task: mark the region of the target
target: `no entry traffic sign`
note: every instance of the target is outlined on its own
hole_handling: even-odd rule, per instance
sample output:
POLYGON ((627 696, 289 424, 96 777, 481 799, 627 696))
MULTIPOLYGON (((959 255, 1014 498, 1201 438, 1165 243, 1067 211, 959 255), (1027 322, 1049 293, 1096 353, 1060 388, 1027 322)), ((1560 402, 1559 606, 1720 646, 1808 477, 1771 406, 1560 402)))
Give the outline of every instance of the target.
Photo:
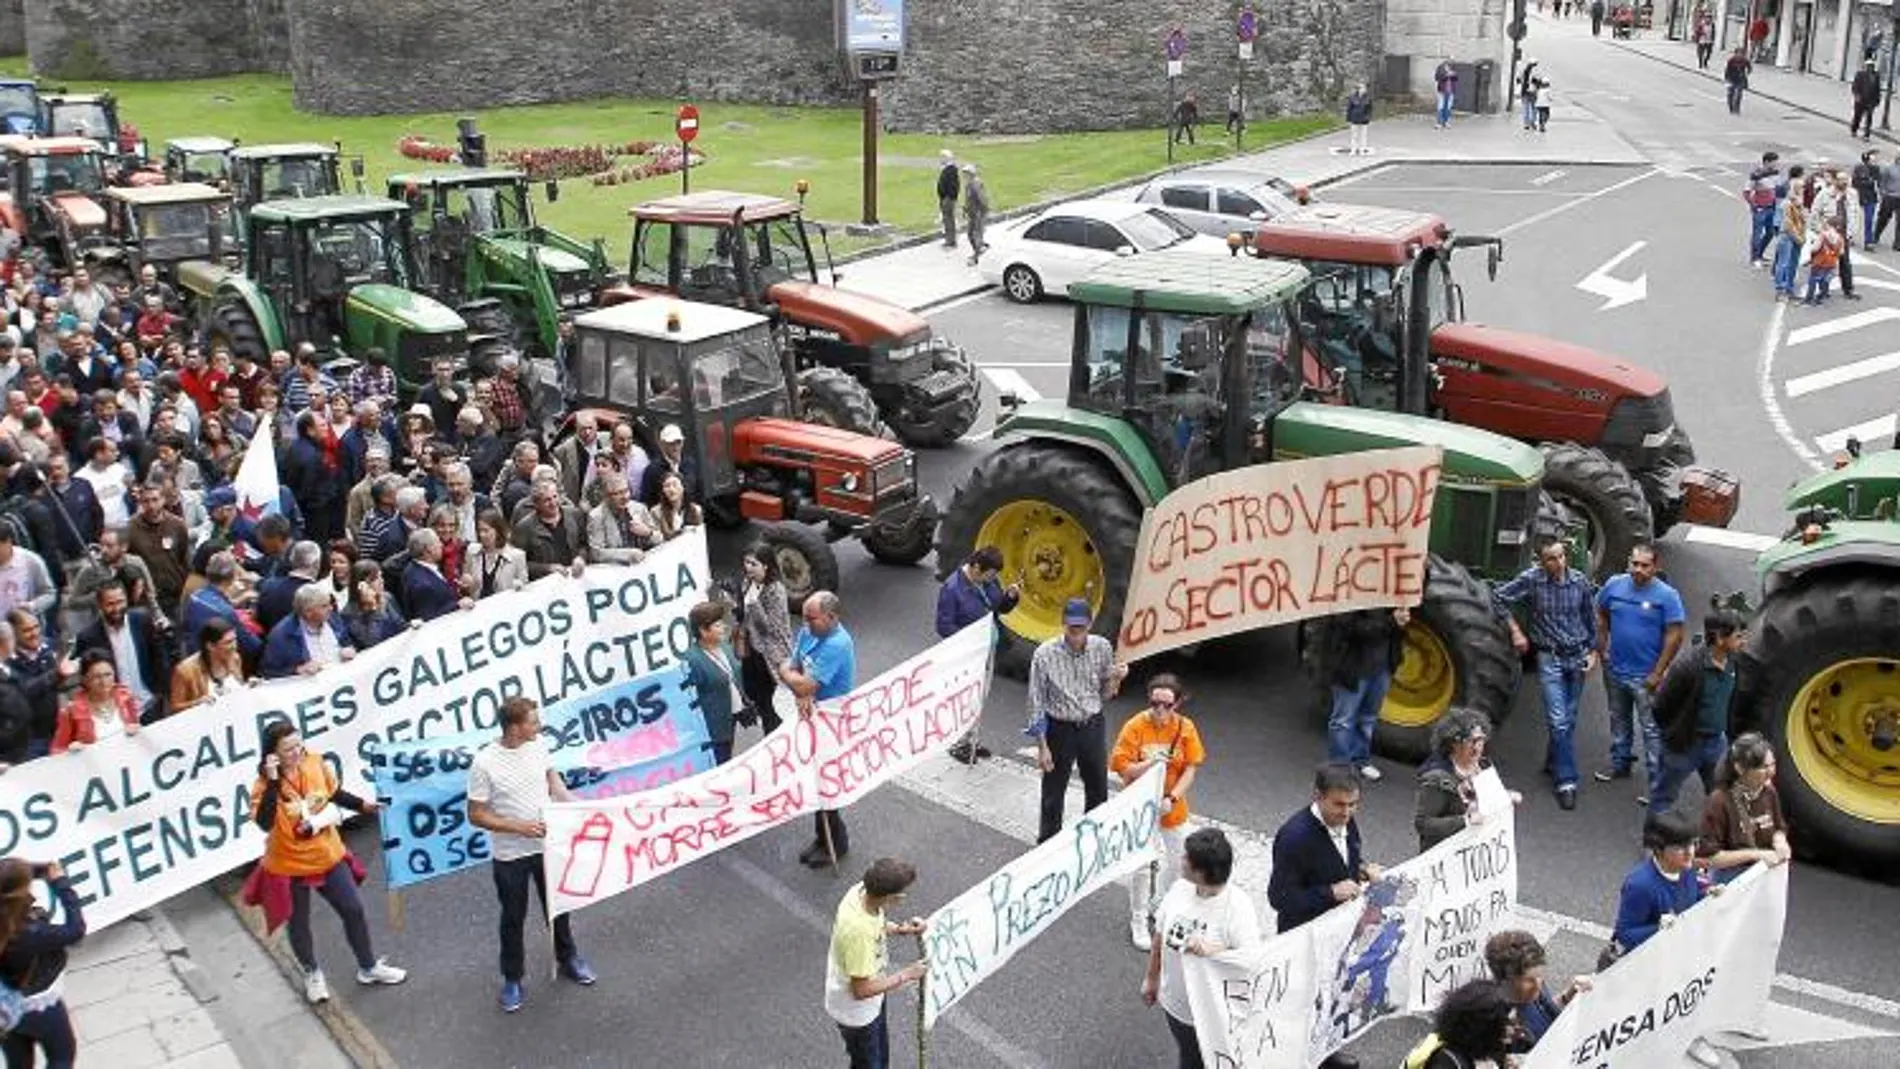
POLYGON ((687 104, 679 108, 676 117, 676 130, 679 141, 690 142, 696 138, 699 126, 699 114, 695 105, 687 104))

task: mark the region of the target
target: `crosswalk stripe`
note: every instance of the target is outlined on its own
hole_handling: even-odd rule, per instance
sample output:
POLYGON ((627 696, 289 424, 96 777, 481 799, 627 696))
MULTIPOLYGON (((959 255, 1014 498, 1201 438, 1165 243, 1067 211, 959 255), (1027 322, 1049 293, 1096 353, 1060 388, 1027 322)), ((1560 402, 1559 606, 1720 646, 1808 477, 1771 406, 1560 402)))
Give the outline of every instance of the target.
POLYGON ((1816 340, 1823 339, 1864 327, 1900 319, 1900 309, 1884 307, 1878 307, 1828 320, 1795 330, 1789 333, 1787 344, 1793 346, 1816 340))
POLYGON ((1781 541, 1777 536, 1698 525, 1687 525, 1688 529, 1683 536, 1683 541, 1705 544, 1756 553, 1761 552, 1781 541))
POLYGON ((1896 351, 1790 379, 1783 385, 1787 396, 1792 398, 1899 369, 1900 365, 1900 351, 1896 351))
POLYGON ((1027 381, 1021 373, 1013 368, 989 366, 983 366, 982 371, 990 380, 1000 394, 1012 394, 1023 402, 1032 402, 1041 399, 1042 395, 1027 381))
POLYGON ((1893 436, 1898 420, 1893 413, 1884 416, 1819 436, 1814 439, 1823 451, 1834 452, 1844 449, 1849 437, 1857 438, 1863 443, 1888 441, 1893 436))

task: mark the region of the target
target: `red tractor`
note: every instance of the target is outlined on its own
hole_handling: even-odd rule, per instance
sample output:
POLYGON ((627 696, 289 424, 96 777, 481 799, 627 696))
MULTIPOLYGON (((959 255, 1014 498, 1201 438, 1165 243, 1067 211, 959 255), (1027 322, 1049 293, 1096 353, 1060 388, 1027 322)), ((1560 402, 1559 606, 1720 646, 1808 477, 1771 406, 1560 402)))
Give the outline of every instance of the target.
POLYGON ((77 136, 34 137, 0 136, 0 155, 4 156, 7 178, 4 196, 0 194, 0 222, 20 236, 25 245, 43 248, 58 268, 69 271, 80 266, 100 270, 107 276, 124 275, 120 244, 110 229, 102 195, 107 186, 106 166, 96 141, 77 136))
POLYGON ((1464 296, 1450 269, 1457 248, 1484 246, 1490 278, 1503 258, 1501 238, 1455 236, 1441 219, 1429 213, 1323 202, 1307 205, 1259 224, 1250 247, 1255 255, 1302 262, 1314 276, 1297 305, 1313 349, 1307 368, 1308 389, 1318 398, 1356 406, 1429 415, 1539 444, 1546 453, 1545 487, 1559 513, 1544 524, 1583 530, 1593 575, 1604 576, 1620 568, 1632 543, 1646 540, 1682 521, 1725 527, 1739 505, 1739 484, 1724 472, 1695 466, 1694 446, 1677 421, 1666 380, 1617 357, 1553 339, 1464 321, 1464 296))
POLYGON ((605 295, 606 304, 661 293, 757 311, 771 318, 793 356, 807 415, 866 433, 883 433, 886 427, 914 447, 944 447, 956 442, 976 421, 979 403, 978 372, 962 350, 933 332, 927 320, 902 306, 821 282, 810 231, 817 231, 828 277, 836 282, 823 227, 804 222, 801 204, 770 196, 707 190, 645 203, 630 210, 635 222, 629 273, 631 285, 605 295))

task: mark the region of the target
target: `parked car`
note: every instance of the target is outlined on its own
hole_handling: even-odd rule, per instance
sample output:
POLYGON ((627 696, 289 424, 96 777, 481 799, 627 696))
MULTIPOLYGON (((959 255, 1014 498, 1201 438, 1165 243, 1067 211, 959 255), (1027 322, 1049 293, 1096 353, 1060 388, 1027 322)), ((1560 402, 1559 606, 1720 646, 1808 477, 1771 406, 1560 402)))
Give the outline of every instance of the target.
POLYGON ((1159 205, 1198 232, 1222 239, 1233 232, 1250 238, 1256 225, 1297 208, 1301 194, 1293 185, 1278 177, 1238 171, 1211 170, 1167 175, 1149 182, 1137 195, 1137 202, 1159 205))
POLYGON ((1088 200, 1061 204, 996 230, 988 251, 982 258, 980 272, 985 280, 1000 286, 1008 297, 1020 303, 1031 303, 1046 295, 1067 296, 1069 286, 1109 260, 1170 248, 1192 249, 1215 254, 1226 254, 1225 242, 1199 233, 1160 207, 1130 201, 1088 200))

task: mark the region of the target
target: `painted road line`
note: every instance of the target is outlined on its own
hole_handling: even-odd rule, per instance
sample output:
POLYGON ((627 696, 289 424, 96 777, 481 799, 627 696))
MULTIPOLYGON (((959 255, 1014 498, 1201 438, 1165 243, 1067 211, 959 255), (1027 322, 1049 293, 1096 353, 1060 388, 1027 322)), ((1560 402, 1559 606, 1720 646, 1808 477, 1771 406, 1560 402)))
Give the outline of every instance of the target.
POLYGON ((1900 309, 1885 307, 1878 307, 1841 316, 1790 331, 1787 344, 1793 346, 1831 337, 1858 329, 1900 319, 1900 309))
POLYGON ((1567 174, 1566 170, 1556 169, 1529 180, 1529 184, 1536 187, 1544 186, 1561 178, 1567 174))
POLYGON ((1900 350, 1791 379, 1783 385, 1789 399, 1900 369, 1900 350))
POLYGON ((1495 232, 1495 236, 1504 237, 1530 226, 1547 220, 1581 205, 1619 191, 1661 173, 1657 168, 1651 168, 1620 182, 1561 204, 1503 227, 1495 232))
POLYGON ((1396 164, 1383 164, 1355 174, 1327 183, 1326 188, 1333 189, 1342 187, 1387 173, 1395 169, 1396 164))
POLYGON ((1026 403, 1039 400, 1043 397, 1015 368, 990 365, 982 365, 981 369, 998 391, 999 395, 1012 394, 1019 400, 1026 403))
POLYGON ((1821 470, 1824 466, 1818 455, 1794 429, 1781 407, 1774 379, 1774 367, 1788 306, 1785 302, 1775 301, 1764 334, 1758 359, 1757 376, 1758 397, 1769 420, 1776 433, 1805 464, 1815 471, 1821 470))
POLYGON ((1856 438, 1863 443, 1886 442, 1892 439, 1898 422, 1895 414, 1890 414, 1822 435, 1816 436, 1815 441, 1824 452, 1833 453, 1843 450, 1849 437, 1856 438))
POLYGON ((1775 536, 1690 524, 1683 536, 1682 541, 1758 553, 1778 543, 1782 540, 1775 536))
MULTIPOLYGON (((1861 277, 1856 279, 1856 287, 1865 287, 1895 292, 1900 292, 1900 282, 1889 281, 1882 279, 1861 277)), ((1856 265, 1861 267, 1870 266, 1884 267, 1886 266, 1862 258, 1856 265)))

